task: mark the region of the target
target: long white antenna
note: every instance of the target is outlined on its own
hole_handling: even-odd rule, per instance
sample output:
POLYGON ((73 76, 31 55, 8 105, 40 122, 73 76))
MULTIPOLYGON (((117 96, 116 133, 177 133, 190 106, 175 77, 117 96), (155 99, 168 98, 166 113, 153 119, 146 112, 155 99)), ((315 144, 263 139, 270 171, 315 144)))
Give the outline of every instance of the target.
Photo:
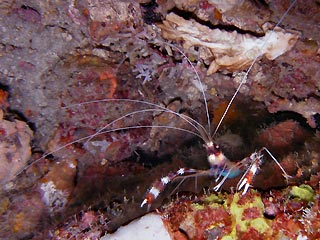
MULTIPOLYGON (((254 59, 242 79, 239 85, 228 104, 213 134, 213 136, 216 134, 219 128, 234 100, 241 88, 244 83, 245 83, 249 73, 259 57, 262 55, 261 52, 254 58, 254 59)), ((282 16, 276 25, 271 32, 271 33, 265 41, 261 47, 262 50, 263 48, 269 40, 270 38, 273 34, 275 30, 281 23, 285 17, 291 9, 295 4, 297 0, 294 0, 286 11, 282 16)))
POLYGON ((209 113, 207 101, 205 94, 205 93, 204 89, 203 84, 197 71, 193 65, 190 60, 183 51, 176 46, 172 44, 168 43, 164 43, 174 48, 181 53, 193 70, 196 76, 197 81, 200 87, 200 90, 202 94, 204 103, 205 105, 206 115, 208 127, 209 136, 211 132, 211 126, 209 113))

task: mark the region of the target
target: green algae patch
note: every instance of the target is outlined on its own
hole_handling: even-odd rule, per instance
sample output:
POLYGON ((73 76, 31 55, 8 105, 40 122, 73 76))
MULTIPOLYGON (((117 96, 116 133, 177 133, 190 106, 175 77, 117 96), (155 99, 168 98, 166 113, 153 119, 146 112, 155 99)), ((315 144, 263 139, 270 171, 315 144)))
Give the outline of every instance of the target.
POLYGON ((192 206, 194 210, 200 210, 204 208, 205 206, 209 206, 212 210, 213 209, 224 207, 225 199, 225 195, 221 194, 214 193, 207 196, 203 199, 203 203, 193 203, 192 206))
POLYGON ((197 203, 192 203, 191 205, 192 209, 196 211, 201 210, 202 210, 206 207, 204 205, 197 203))
POLYGON ((227 236, 222 237, 222 240, 234 240, 235 238, 229 235, 227 236))
POLYGON ((298 187, 299 186, 293 186, 291 191, 290 192, 290 193, 292 196, 308 202, 314 201, 315 194, 314 191, 311 186, 304 184, 303 184, 298 187))
POLYGON ((253 219, 250 224, 251 226, 252 227, 258 231, 259 233, 263 233, 267 231, 267 230, 271 228, 270 227, 267 222, 266 219, 261 217, 262 218, 253 219))
POLYGON ((239 192, 235 194, 230 204, 229 210, 231 215, 232 221, 232 230, 230 234, 222 238, 223 240, 236 239, 237 237, 237 231, 243 232, 247 232, 250 227, 256 230, 262 235, 268 231, 272 231, 269 224, 267 219, 265 219, 263 215, 264 207, 262 200, 260 195, 254 192, 252 192, 245 196, 239 196, 239 192))
POLYGON ((204 199, 204 202, 207 203, 211 204, 213 203, 217 203, 221 204, 225 201, 225 197, 223 194, 222 197, 220 193, 220 195, 218 195, 215 193, 213 194, 211 194, 204 199))

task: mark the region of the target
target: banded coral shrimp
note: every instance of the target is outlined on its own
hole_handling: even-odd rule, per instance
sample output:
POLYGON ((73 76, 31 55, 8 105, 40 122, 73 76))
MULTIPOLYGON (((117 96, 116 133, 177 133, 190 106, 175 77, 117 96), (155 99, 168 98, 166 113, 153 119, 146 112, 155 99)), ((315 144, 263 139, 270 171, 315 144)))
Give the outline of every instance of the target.
MULTIPOLYGON (((129 145, 128 142, 132 142, 133 139, 137 139, 143 135, 147 135, 145 131, 141 125, 145 122, 145 126, 150 125, 150 122, 148 122, 148 117, 145 116, 149 113, 155 113, 152 109, 150 112, 146 109, 142 109, 140 113, 144 112, 144 115, 140 117, 138 115, 138 110, 136 105, 134 105, 131 110, 128 103, 126 106, 122 105, 122 107, 127 109, 117 109, 116 106, 108 106, 108 110, 111 112, 117 112, 121 117, 121 113, 124 117, 126 111, 129 112, 137 112, 137 114, 133 117, 130 119, 126 119, 126 124, 130 126, 130 125, 135 126, 140 120, 140 126, 134 127, 136 131, 137 132, 131 131, 129 131, 133 134, 131 135, 128 130, 127 132, 123 131, 119 133, 109 134, 105 137, 109 140, 108 141, 102 138, 97 141, 95 140, 91 142, 95 142, 96 146, 93 146, 92 151, 96 151, 97 146, 98 144, 98 148, 108 147, 106 142, 117 142, 118 139, 121 138, 124 140, 128 140, 129 141, 125 144, 119 144, 120 143, 110 144, 113 146, 107 150, 113 150, 115 151, 110 151, 111 153, 108 157, 105 156, 101 158, 97 161, 99 167, 102 168, 101 165, 105 166, 108 170, 108 174, 106 172, 102 172, 106 175, 111 175, 111 167, 108 162, 113 161, 113 160, 118 158, 117 153, 121 153, 120 154, 122 157, 126 155, 126 153, 128 157, 130 154, 126 152, 117 150, 118 149, 123 149, 124 145, 125 145, 126 149, 129 145), (136 133, 140 131, 140 134, 136 133), (139 135, 139 137, 133 135, 139 135), (104 159, 106 161, 101 161, 104 159), (138 121, 136 122, 133 121, 138 121)), ((64 141, 68 143, 68 142, 72 141, 72 137, 78 138, 82 136, 87 136, 89 131, 89 135, 92 134, 98 130, 95 129, 101 129, 101 126, 103 126, 107 123, 104 122, 109 122, 113 120, 114 119, 104 119, 99 115, 90 114, 90 112, 89 111, 91 107, 94 112, 94 109, 99 107, 99 105, 95 103, 91 103, 95 105, 95 107, 90 106, 90 104, 87 105, 89 109, 89 110, 81 110, 81 106, 84 109, 85 109, 85 104, 79 105, 80 106, 79 110, 74 110, 74 108, 69 108, 70 104, 67 100, 66 98, 67 94, 63 94, 61 95, 64 101, 63 104, 67 106, 64 109, 75 118, 80 118, 80 121, 77 123, 73 122, 71 123, 68 122, 63 124, 57 131, 57 132, 64 133, 57 137, 58 140, 54 139, 51 143, 53 150, 58 149, 53 145, 57 145, 57 142, 62 142, 64 141), (85 111, 90 118, 90 121, 86 120, 90 122, 90 126, 94 126, 94 121, 99 121, 101 118, 101 121, 100 126, 98 123, 98 127, 88 128, 81 128, 82 124, 86 121, 81 121, 81 119, 80 115, 81 111, 85 111), (60 137, 64 137, 64 139, 60 137)), ((68 145, 68 147, 63 149, 59 152, 54 152, 50 155, 52 155, 56 158, 59 154, 63 159, 63 155, 61 151, 69 151, 71 152, 65 155, 74 156, 72 152, 78 152, 79 156, 82 152, 81 151, 85 148, 79 144, 75 144, 75 146, 73 145, 68 145)), ((78 169, 79 169, 83 171, 84 169, 88 170, 89 166, 84 164, 85 161, 79 160, 80 158, 78 157, 73 158, 78 160, 78 169)), ((90 74, 90 67, 87 72, 83 71, 82 69, 82 73, 86 73, 87 75, 83 74, 79 74, 83 79, 87 79, 91 76, 94 76, 94 72, 93 70, 90 74)), ((108 76, 107 78, 103 76, 103 74, 105 69, 103 69, 100 73, 98 77, 98 79, 102 80, 108 79, 108 76)), ((93 63, 91 67, 91 71, 93 68, 98 68, 102 67, 99 64, 93 63)), ((88 59, 90 60, 90 59, 89 55, 88 57, 83 57, 80 61, 89 63, 88 59), (82 60, 86 58, 88 60, 82 60)), ((73 91, 70 92, 72 93, 76 93, 74 92, 81 91, 81 86, 78 88, 75 87, 73 91)), ((122 124, 124 123, 124 119, 121 119, 118 123, 119 127, 118 128, 120 129, 122 124)), ((140 145, 140 143, 144 143, 146 137, 140 141, 136 141, 136 145, 140 145)), ((170 106, 170 108, 174 108, 175 104, 179 101, 177 101, 170 104, 165 104, 170 106)), ((164 117, 166 118, 163 120, 171 119, 171 116, 178 116, 174 114, 166 114, 169 115, 170 117, 164 117)), ((130 153, 132 152, 133 151, 131 150, 136 148, 135 143, 133 140, 132 149, 130 149, 130 153)), ((160 114, 160 116, 156 116, 157 120, 158 120, 165 115, 164 114, 160 114)), ((143 93, 146 97, 147 96, 148 88, 146 86, 145 92, 143 93)), ((46 184, 48 185, 43 186, 43 188, 46 186, 48 190, 52 185, 46 184)), ((76 62, 76 58, 69 60, 69 62, 76 62)), ((174 135, 171 130, 167 127, 170 132, 170 136, 174 135)), ((75 162, 70 161, 69 163, 74 163, 75 166, 77 164, 76 160, 75 162)), ((83 85, 87 87, 91 85, 87 83, 83 85)), ((110 95, 112 92, 112 84, 110 87, 110 95)), ((174 120, 174 124, 178 124, 178 120, 174 120)), ((150 146, 154 147, 155 149, 157 148, 152 145, 150 145, 146 148, 151 148, 150 146)), ((91 61, 93 62, 96 60, 92 57, 91 57, 91 61)), ((84 102, 80 100, 82 99, 78 99, 78 101, 74 101, 77 102, 84 102)), ((156 102, 152 98, 150 102, 156 102)), ((119 80, 117 85, 121 85, 124 81, 119 84, 119 80)), ((76 70, 71 73, 76 74, 76 70)), ((181 120, 184 120, 178 117, 182 122, 186 122, 181 120)), ((47 183, 51 181, 48 181, 49 177, 47 177, 47 183)), ((162 109, 160 108, 159 112, 162 112, 162 109)), ((125 95, 125 91, 121 94, 125 95)), ((175 113, 178 109, 174 109, 175 113)), ((115 170, 119 171, 119 167, 115 170)), ((135 96, 130 95, 130 98, 135 96)), ((112 118, 117 117, 113 116, 109 118, 112 118)), ((100 136, 96 136, 97 138, 102 137, 100 136)), ((78 67, 79 65, 84 66, 78 63, 78 67)), ((182 95, 180 93, 176 95, 182 95)), ((141 108, 141 104, 137 104, 140 106, 141 108)), ((153 130, 157 128, 155 126, 153 130)), ((39 164, 42 161, 38 161, 39 164)), ((196 105, 195 101, 193 104, 196 105)), ((72 165, 73 164, 69 164, 69 166, 72 165)), ((82 82, 80 82, 80 86, 82 82)), ((159 110, 155 110, 156 112, 159 110)), ((60 165, 64 165, 62 164, 60 163, 60 165)), ((195 113, 194 115, 191 116, 195 116, 195 113)), ((146 174, 145 177, 147 178, 146 174)), ((103 101, 100 102, 103 103, 103 101)), ((73 104, 74 102, 71 102, 73 104)), ((116 128, 116 126, 113 127, 116 128)), ((95 78, 97 77, 92 77, 95 78)), ((164 89, 167 90, 169 89, 164 89)), ((203 99, 202 102, 203 104, 203 99)), ((185 100, 184 103, 186 102, 185 100)), ((202 113, 203 115, 203 110, 202 113)), ((165 151, 160 151, 163 152, 165 151)), ((139 204, 140 206, 140 201, 139 204)))
MULTIPOLYGON (((248 69, 242 77, 238 87, 231 99, 228 103, 216 127, 212 136, 211 135, 210 119, 203 86, 196 70, 194 69, 200 86, 200 90, 203 94, 208 123, 208 131, 202 126, 199 132, 205 142, 204 147, 206 148, 207 152, 208 161, 210 165, 210 169, 206 171, 193 169, 187 169, 181 168, 175 173, 171 173, 168 175, 155 182, 148 192, 145 198, 141 204, 142 207, 147 204, 149 208, 152 203, 161 193, 165 189, 166 185, 177 179, 182 179, 181 182, 185 179, 184 174, 191 174, 191 176, 204 175, 215 176, 217 183, 222 176, 222 180, 214 187, 214 191, 218 191, 224 183, 227 178, 232 178, 236 177, 242 173, 242 169, 245 165, 245 170, 236 187, 237 192, 243 188, 243 195, 247 192, 252 183, 254 177, 261 165, 263 156, 261 152, 266 152, 278 166, 281 170, 287 181, 290 177, 272 154, 266 147, 262 147, 259 151, 252 153, 251 155, 236 163, 231 162, 223 153, 218 145, 214 143, 213 139, 233 102, 238 93, 245 82, 250 71, 253 66, 262 53, 258 53, 254 58, 248 69)), ((294 5, 296 1, 293 1, 287 10, 261 46, 260 49, 263 49, 271 37, 271 35, 282 21, 283 19, 294 5)), ((170 23, 167 23, 168 26, 163 26, 164 30, 168 27, 167 31, 168 39, 171 31, 170 23)), ((188 37, 180 37, 185 40, 188 37)), ((189 59, 188 62, 192 65, 189 59)), ((210 66, 208 71, 210 71, 211 66, 210 66)))

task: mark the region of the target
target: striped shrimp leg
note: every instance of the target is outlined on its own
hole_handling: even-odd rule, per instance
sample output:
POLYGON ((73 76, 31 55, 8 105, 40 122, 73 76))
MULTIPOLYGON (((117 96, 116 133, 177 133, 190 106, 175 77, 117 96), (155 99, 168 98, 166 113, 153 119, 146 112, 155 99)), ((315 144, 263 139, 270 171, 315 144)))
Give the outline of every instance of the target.
POLYGON ((159 180, 155 181, 152 186, 147 192, 143 201, 141 204, 141 208, 142 207, 146 204, 147 204, 149 209, 151 205, 164 190, 168 184, 172 182, 178 178, 183 176, 186 174, 195 174, 202 170, 191 169, 181 168, 179 170, 173 173, 169 173, 167 176, 163 177, 159 180))
POLYGON ((243 188, 244 189, 242 193, 242 195, 245 195, 248 190, 252 185, 253 180, 255 175, 258 171, 262 162, 263 155, 259 152, 255 152, 253 153, 248 157, 241 161, 251 161, 251 163, 249 167, 243 175, 237 185, 236 189, 239 191, 243 188))
POLYGON ((248 161, 250 164, 248 168, 239 181, 236 188, 239 192, 242 188, 244 189, 242 193, 242 195, 246 194, 246 193, 251 186, 254 179, 254 177, 258 172, 262 163, 263 163, 263 156, 262 152, 265 151, 272 159, 283 173, 284 178, 285 178, 287 182, 291 176, 287 174, 283 167, 281 165, 277 160, 265 146, 258 151, 253 153, 248 157, 242 160, 242 164, 246 164, 248 161))

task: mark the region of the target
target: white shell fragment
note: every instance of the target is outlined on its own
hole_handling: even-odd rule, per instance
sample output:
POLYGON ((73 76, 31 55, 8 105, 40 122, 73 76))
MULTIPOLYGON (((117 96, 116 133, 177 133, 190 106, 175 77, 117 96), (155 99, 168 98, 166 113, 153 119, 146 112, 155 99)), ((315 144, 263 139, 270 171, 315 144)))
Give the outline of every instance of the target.
POLYGON ((112 234, 108 234, 101 238, 103 240, 125 240, 129 239, 142 240, 160 240, 158 239, 165 240, 169 240, 171 239, 169 234, 163 223, 160 215, 154 213, 150 213, 132 222, 125 226, 119 228, 116 232, 112 234))
POLYGON ((202 51, 207 53, 202 57, 204 61, 211 62, 207 74, 210 75, 221 69, 226 69, 230 71, 242 70, 246 67, 250 65, 253 60, 258 56, 264 55, 271 61, 291 49, 298 39, 300 35, 298 32, 290 31, 290 32, 278 27, 274 31, 270 30, 266 30, 264 37, 258 37, 248 34, 241 34, 235 31, 231 32, 218 29, 212 29, 193 20, 187 20, 173 13, 171 13, 166 16, 166 20, 159 27, 161 28, 163 37, 170 40, 183 40, 183 47, 187 49, 193 46, 198 46, 206 48, 202 51))

